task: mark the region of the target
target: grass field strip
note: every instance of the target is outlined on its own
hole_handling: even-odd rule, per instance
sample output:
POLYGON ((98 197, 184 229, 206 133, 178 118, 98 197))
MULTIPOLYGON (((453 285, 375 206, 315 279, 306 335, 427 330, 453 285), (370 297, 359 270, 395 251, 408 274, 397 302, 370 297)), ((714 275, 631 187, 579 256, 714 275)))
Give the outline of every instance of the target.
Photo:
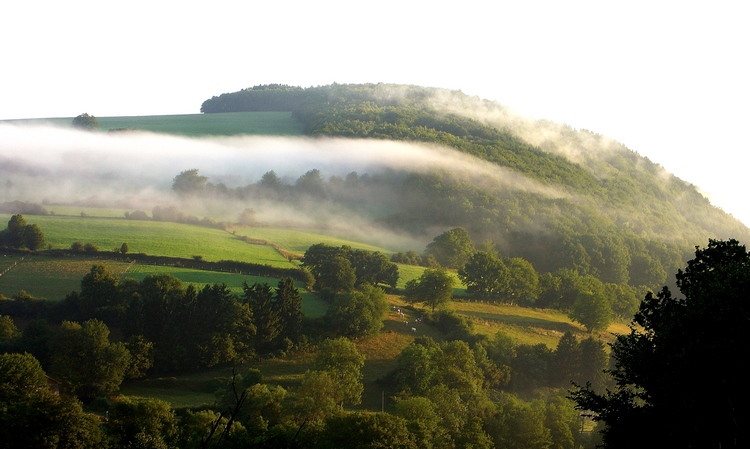
POLYGON ((131 269, 135 264, 137 262, 134 260, 132 260, 125 269, 120 275, 120 280, 122 281, 125 277, 125 276, 131 269))

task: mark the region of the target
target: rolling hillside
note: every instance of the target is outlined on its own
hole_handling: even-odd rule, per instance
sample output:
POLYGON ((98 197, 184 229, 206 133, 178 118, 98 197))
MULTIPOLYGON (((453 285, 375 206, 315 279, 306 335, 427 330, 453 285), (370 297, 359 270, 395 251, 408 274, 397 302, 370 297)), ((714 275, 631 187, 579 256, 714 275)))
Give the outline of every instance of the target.
POLYGON ((347 187, 347 194, 336 197, 333 187, 325 193, 332 203, 365 204, 379 211, 369 217, 386 227, 416 234, 427 234, 429 229, 465 226, 475 242, 492 241, 504 255, 525 257, 541 272, 570 268, 613 282, 625 282, 657 288, 687 260, 695 246, 704 245, 709 238, 733 238, 749 242, 750 232, 742 223, 710 204, 695 187, 677 178, 644 157, 605 136, 544 121, 533 121, 515 115, 499 104, 447 90, 387 84, 333 85, 305 89, 274 85, 256 87, 211 98, 203 103, 202 112, 290 109, 309 135, 439 144, 486 161, 503 170, 488 179, 460 170, 460 164, 427 171, 402 169, 401 176, 387 173, 347 187), (365 184, 361 197, 354 191, 365 184))

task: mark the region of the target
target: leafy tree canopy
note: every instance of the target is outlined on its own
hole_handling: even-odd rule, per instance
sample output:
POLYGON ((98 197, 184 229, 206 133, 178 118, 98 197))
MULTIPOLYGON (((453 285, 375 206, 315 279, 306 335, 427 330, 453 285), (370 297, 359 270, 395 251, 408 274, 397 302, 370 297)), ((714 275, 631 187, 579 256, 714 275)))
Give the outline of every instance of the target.
POLYGON ((85 130, 89 130, 89 131, 98 129, 99 127, 98 119, 94 116, 87 113, 83 113, 75 117, 72 122, 73 127, 79 129, 85 130))

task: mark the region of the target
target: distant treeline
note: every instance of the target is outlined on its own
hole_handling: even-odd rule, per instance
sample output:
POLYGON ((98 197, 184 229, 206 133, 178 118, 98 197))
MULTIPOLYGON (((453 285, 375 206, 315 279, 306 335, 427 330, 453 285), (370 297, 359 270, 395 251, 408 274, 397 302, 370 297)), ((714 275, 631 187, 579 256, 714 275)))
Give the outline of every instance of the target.
POLYGON ((0 213, 20 214, 35 215, 49 215, 49 213, 43 205, 36 203, 32 203, 25 201, 10 201, 8 202, 0 202, 0 213))
MULTIPOLYGON (((196 170, 186 170, 176 177, 173 187, 179 194, 208 198, 237 198, 250 205, 257 203, 285 204, 304 209, 306 205, 315 204, 318 211, 343 207, 354 216, 369 218, 374 225, 423 236, 437 228, 465 227, 474 242, 491 242, 503 256, 525 258, 541 273, 570 268, 582 275, 593 275, 604 282, 642 286, 657 289, 668 280, 667 273, 674 273, 682 264, 688 250, 678 242, 641 237, 628 228, 621 228, 590 207, 565 199, 552 199, 530 193, 510 195, 494 193, 465 182, 449 173, 420 174, 415 172, 385 171, 373 174, 352 172, 343 178, 335 176, 325 179, 317 169, 311 169, 301 176, 292 185, 283 183, 273 171, 267 172, 257 183, 233 188, 220 184, 212 184, 196 170)), ((404 253, 393 260, 402 263, 430 265, 413 249, 410 258, 404 253)), ((239 219, 244 224, 254 224, 256 212, 248 207, 239 219)))

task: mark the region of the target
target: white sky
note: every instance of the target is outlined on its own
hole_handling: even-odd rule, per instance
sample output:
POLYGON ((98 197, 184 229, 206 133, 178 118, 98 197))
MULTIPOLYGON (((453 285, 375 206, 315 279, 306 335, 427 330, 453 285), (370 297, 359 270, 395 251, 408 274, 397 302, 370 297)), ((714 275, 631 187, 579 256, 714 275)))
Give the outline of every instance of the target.
POLYGON ((750 3, 745 1, 472 1, 451 2, 392 0, 370 2, 342 1, 139 1, 24 1, 5 2, 0 8, 0 119, 58 117, 72 117, 84 112, 99 116, 197 113, 202 102, 212 96, 260 84, 277 83, 307 86, 341 83, 389 82, 448 88, 500 102, 525 115, 565 123, 612 137, 704 191, 714 203, 750 225, 750 203, 745 199, 749 145, 744 133, 750 120, 750 3))

